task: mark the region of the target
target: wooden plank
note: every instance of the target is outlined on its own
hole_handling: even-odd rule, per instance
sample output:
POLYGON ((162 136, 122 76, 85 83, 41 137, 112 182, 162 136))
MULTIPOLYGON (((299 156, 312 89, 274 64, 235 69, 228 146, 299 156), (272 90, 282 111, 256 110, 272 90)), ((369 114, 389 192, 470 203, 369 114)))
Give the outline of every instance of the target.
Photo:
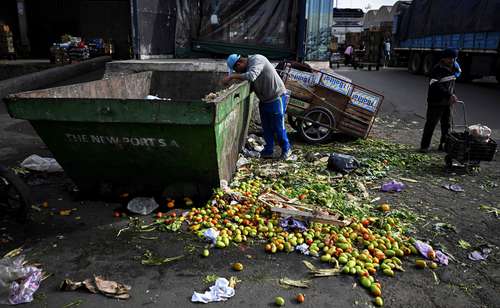
POLYGON ((370 119, 374 117, 374 113, 368 111, 356 106, 349 104, 346 108, 346 110, 349 110, 363 115, 363 117, 366 117, 370 119))
POLYGON ((339 124, 339 129, 344 131, 347 132, 353 131, 354 132, 363 135, 361 136, 365 136, 368 130, 368 127, 361 127, 357 125, 347 121, 345 118, 343 122, 339 124))
POLYGON ((372 116, 368 116, 364 114, 360 113, 356 110, 353 110, 349 108, 346 108, 345 112, 348 114, 350 114, 356 116, 361 119, 362 119, 367 122, 370 122, 372 118, 372 116))
POLYGON ((350 120, 352 119, 345 118, 341 124, 346 124, 357 129, 362 130, 366 130, 370 127, 369 126, 368 124, 364 124, 354 121, 350 120))
POLYGON ((334 225, 343 226, 350 224, 350 221, 343 220, 343 221, 332 217, 329 215, 325 215, 315 214, 307 212, 289 209, 277 207, 271 207, 271 211, 274 212, 294 217, 294 218, 317 222, 334 225))

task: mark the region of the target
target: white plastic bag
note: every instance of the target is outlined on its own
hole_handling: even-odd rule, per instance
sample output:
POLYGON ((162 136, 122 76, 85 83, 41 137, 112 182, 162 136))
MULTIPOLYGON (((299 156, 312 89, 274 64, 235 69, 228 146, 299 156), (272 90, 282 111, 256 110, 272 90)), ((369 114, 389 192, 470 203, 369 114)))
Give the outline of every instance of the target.
POLYGON ((478 141, 483 142, 487 142, 491 135, 491 129, 488 127, 484 125, 480 124, 475 124, 477 125, 472 125, 468 127, 468 128, 470 135, 478 141))
POLYGON ((39 156, 35 154, 28 157, 21 163, 21 167, 31 170, 37 171, 48 172, 63 172, 62 168, 57 161, 53 158, 48 158, 39 156))
POLYGON ((134 213, 144 215, 148 215, 160 206, 157 203, 154 198, 138 197, 137 197, 128 202, 127 207, 128 210, 134 213))

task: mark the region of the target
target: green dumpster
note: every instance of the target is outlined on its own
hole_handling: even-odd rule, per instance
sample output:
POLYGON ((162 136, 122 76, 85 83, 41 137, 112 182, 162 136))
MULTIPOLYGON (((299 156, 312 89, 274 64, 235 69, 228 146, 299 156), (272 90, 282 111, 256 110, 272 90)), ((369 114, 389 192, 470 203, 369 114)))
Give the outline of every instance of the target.
POLYGON ((149 71, 136 74, 67 86, 14 94, 5 99, 11 117, 29 120, 34 128, 69 176, 82 191, 114 196, 125 193, 136 194, 161 194, 174 197, 189 196, 207 198, 222 180, 230 180, 235 170, 239 152, 244 143, 251 115, 253 95, 247 82, 243 82, 224 89, 220 86, 221 73, 184 71, 149 71), (162 99, 147 99, 149 94, 162 99), (209 95, 210 99, 203 99, 208 93, 216 93, 209 95))

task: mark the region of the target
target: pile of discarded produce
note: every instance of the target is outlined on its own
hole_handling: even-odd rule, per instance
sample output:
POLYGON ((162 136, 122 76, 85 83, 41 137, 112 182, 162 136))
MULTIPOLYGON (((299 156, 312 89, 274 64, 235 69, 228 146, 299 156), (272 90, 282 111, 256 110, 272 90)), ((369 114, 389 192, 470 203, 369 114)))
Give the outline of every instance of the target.
MULTIPOLYGON (((151 226, 158 226, 160 230, 179 230, 183 226, 200 237, 209 240, 214 248, 222 249, 242 243, 262 243, 267 253, 290 253, 295 251, 318 258, 323 262, 331 264, 332 269, 318 269, 308 263, 311 271, 315 276, 328 276, 342 273, 357 276, 361 285, 375 297, 374 304, 383 306, 382 289, 376 275, 395 276, 398 271, 403 272, 404 259, 413 254, 422 254, 425 258, 416 261, 416 266, 435 268, 440 264, 447 264, 448 260, 444 254, 424 243, 409 237, 406 228, 408 224, 400 210, 391 210, 389 203, 376 204, 377 199, 370 199, 366 186, 385 176, 387 171, 400 165, 410 170, 427 157, 401 150, 399 146, 371 140, 360 141, 364 147, 356 147, 361 168, 346 174, 329 172, 325 167, 329 157, 316 152, 298 153, 304 158, 294 162, 274 162, 263 165, 258 159, 240 167, 232 185, 219 188, 203 208, 194 208, 179 215, 160 215, 151 226), (390 151, 409 154, 389 155, 390 151)), ((345 146, 342 152, 350 152, 349 146, 345 146)), ((208 256, 209 252, 205 250, 202 255, 208 256)), ((318 147, 312 150, 322 151, 318 147)))

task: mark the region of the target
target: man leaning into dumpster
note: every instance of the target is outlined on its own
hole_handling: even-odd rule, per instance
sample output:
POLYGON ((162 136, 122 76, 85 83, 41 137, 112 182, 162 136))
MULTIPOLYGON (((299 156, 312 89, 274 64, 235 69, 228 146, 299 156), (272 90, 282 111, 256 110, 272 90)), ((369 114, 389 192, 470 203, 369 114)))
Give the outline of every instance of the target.
POLYGON ((291 153, 291 147, 287 135, 285 124, 285 112, 289 96, 284 84, 274 67, 267 58, 261 55, 251 55, 246 58, 236 54, 231 54, 227 59, 227 65, 229 69, 229 75, 224 78, 223 82, 228 83, 232 80, 247 80, 252 83, 253 89, 260 101, 259 106, 260 117, 264 135, 264 139, 266 143, 264 149, 261 153, 261 158, 272 158, 274 149, 274 136, 276 135, 281 148, 281 159, 288 159, 291 153), (233 69, 236 73, 232 73, 233 69))
POLYGON ((434 129, 439 121, 441 125, 441 137, 438 150, 442 151, 444 145, 445 137, 448 133, 450 128, 450 107, 458 100, 455 94, 456 66, 454 64, 457 57, 457 51, 454 49, 447 49, 442 52, 441 60, 432 70, 430 76, 430 80, 427 100, 428 104, 426 116, 426 120, 421 141, 420 152, 426 153, 429 149, 434 129))

